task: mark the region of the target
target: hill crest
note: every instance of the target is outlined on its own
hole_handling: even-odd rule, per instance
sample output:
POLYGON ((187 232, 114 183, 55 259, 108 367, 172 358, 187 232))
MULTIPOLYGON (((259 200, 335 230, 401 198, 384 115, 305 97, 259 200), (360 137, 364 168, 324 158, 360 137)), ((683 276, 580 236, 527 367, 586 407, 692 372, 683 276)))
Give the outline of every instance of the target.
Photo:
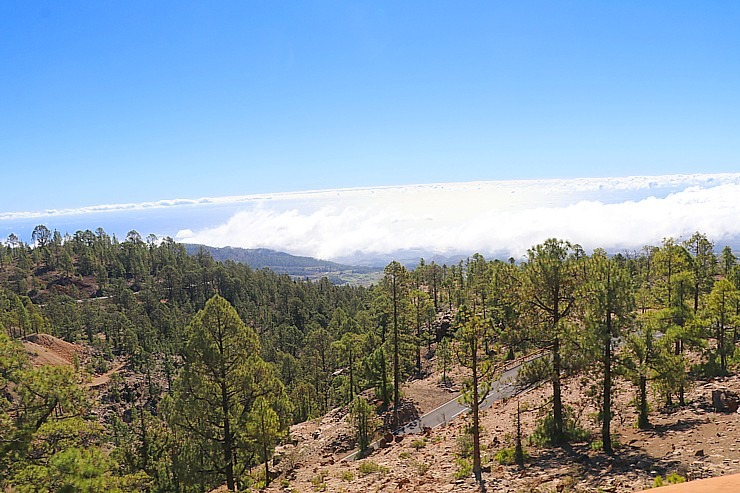
POLYGON ((382 272, 382 267, 362 266, 350 265, 304 256, 299 256, 265 248, 249 249, 237 247, 215 247, 197 244, 182 244, 189 255, 195 255, 202 249, 209 253, 218 262, 233 261, 247 265, 254 269, 269 269, 279 274, 285 274, 299 278, 307 278, 313 280, 325 277, 337 284, 368 284, 376 281, 377 274, 382 272))

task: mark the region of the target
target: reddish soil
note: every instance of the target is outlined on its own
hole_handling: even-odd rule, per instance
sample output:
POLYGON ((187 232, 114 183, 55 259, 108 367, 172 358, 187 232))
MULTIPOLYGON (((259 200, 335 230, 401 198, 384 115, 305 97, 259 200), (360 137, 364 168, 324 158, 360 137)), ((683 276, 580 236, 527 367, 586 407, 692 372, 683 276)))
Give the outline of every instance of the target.
POLYGON ((35 366, 42 366, 46 365, 59 366, 71 366, 74 362, 75 355, 80 358, 87 353, 86 349, 82 346, 70 343, 48 334, 31 334, 22 342, 31 359, 31 363, 35 366))
POLYGON ((110 377, 114 374, 119 372, 126 364, 123 362, 118 362, 115 366, 105 373, 94 378, 86 386, 94 388, 102 386, 106 384, 110 381, 110 377))
MULTIPOLYGON (((740 492, 740 474, 732 474, 734 475, 706 479, 661 487, 657 489, 649 489, 650 493, 735 493, 740 492)), ((645 490, 639 493, 645 493, 649 490, 645 490)))
MULTIPOLYGON (((86 346, 67 342, 49 334, 32 334, 23 341, 23 345, 30 357, 31 363, 34 367, 38 367, 47 365, 54 366, 73 366, 77 355, 79 364, 83 365, 90 360, 93 350, 86 346)), ((103 374, 95 376, 86 385, 93 388, 103 386, 109 382, 111 375, 117 373, 125 366, 125 362, 119 361, 109 370, 103 374)))
MULTIPOLYGON (((627 382, 619 382, 615 390, 613 431, 620 442, 616 454, 609 458, 587 441, 562 448, 538 448, 524 442, 530 456, 524 468, 499 465, 494 458, 497 452, 512 445, 516 430, 517 402, 524 411, 521 416, 524 437, 531 435, 539 416, 547 409, 551 391, 547 384, 517 398, 496 404, 482 416, 483 476, 487 490, 503 493, 630 493, 654 486, 657 476, 676 474, 691 480, 740 473, 740 414, 733 412, 716 412, 712 405, 712 392, 720 390, 740 394, 740 377, 734 376, 700 383, 687 391, 687 406, 671 412, 651 411, 652 429, 635 430, 635 411, 630 402, 634 395, 634 388, 627 382)), ((408 436, 360 461, 342 461, 352 448, 351 430, 346 420, 346 409, 336 409, 322 418, 292 427, 291 433, 294 443, 279 448, 276 469, 283 472, 266 490, 272 492, 332 491, 337 492, 371 491, 471 492, 480 490, 469 475, 459 476, 459 438, 465 434, 466 419, 458 419, 423 436, 408 436)), ((408 382, 403 389, 406 396, 423 414, 451 399, 459 388, 462 376, 458 371, 452 371, 452 384, 442 386, 430 360, 425 362, 429 376, 408 382)), ((24 344, 34 364, 72 365, 75 357, 88 356, 88 349, 45 334, 29 336, 24 344)), ((580 377, 566 381, 563 398, 583 427, 598 437, 595 403, 587 395, 592 382, 580 377)), ((695 482, 659 490, 667 493, 740 491, 737 477, 707 483, 695 482)), ((117 364, 109 372, 94 379, 90 386, 103 386, 123 365, 117 364)), ((652 407, 658 409, 657 398, 652 395, 652 407)))
MULTIPOLYGON (((599 435, 595 403, 585 396, 591 384, 586 378, 568 379, 564 389, 564 399, 583 428, 591 432, 593 439, 561 448, 537 448, 525 441, 525 448, 530 456, 524 468, 499 465, 494 456, 501 449, 512 445, 516 430, 517 400, 524 411, 521 416, 524 437, 531 435, 539 416, 549 408, 550 386, 545 385, 507 402, 498 402, 482 416, 485 490, 506 493, 630 493, 652 487, 658 476, 679 475, 690 480, 740 473, 740 413, 714 412, 712 406, 712 390, 723 388, 740 393, 740 376, 695 385, 687 394, 687 406, 674 412, 651 411, 651 430, 637 430, 634 426, 636 414, 630 402, 635 391, 628 382, 619 382, 615 391, 613 430, 619 443, 616 454, 610 458, 591 444, 599 435)), ((460 419, 432 431, 426 436, 408 436, 360 461, 340 461, 348 453, 351 431, 341 410, 337 409, 322 419, 294 426, 290 432, 296 443, 279 450, 280 461, 276 468, 285 471, 266 491, 321 491, 339 492, 370 491, 471 492, 480 490, 469 475, 457 480, 460 435, 464 435, 465 419, 460 419)), ((404 393, 425 413, 454 396, 438 384, 438 374, 407 383, 404 393)), ((459 374, 455 374, 453 386, 459 386, 459 374)), ((651 404, 657 409, 656 395, 651 404)), ((740 492, 740 487, 727 491, 740 492)))

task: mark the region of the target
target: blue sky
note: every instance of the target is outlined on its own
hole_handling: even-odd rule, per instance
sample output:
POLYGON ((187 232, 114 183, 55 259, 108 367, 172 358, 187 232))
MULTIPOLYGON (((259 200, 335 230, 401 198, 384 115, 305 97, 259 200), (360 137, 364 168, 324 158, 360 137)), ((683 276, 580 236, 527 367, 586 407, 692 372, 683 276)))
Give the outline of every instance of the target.
POLYGON ((349 187, 485 180, 591 177, 737 171, 740 154, 740 2, 636 2, 552 1, 491 2, 359 2, 355 1, 247 2, 53 2, 11 1, 0 3, 0 167, 4 184, 0 212, 32 211, 107 204, 349 187))
POLYGON ((100 227, 123 238, 129 230, 220 246, 262 247, 339 260, 421 250, 442 253, 522 255, 528 247, 551 236, 617 252, 702 230, 718 243, 740 244, 740 29, 740 2, 710 1, 487 1, 483 2, 421 1, 178 1, 66 1, 0 1, 0 241, 13 231, 27 242, 36 223, 67 233, 100 227))

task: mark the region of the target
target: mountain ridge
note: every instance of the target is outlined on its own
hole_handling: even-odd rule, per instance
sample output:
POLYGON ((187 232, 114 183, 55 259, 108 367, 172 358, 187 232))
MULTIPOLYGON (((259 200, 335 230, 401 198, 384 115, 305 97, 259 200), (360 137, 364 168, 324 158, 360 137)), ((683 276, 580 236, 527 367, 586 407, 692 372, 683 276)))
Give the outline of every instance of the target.
POLYGON ((196 255, 201 248, 207 252, 217 261, 233 261, 247 265, 254 269, 260 269, 267 268, 279 274, 286 274, 293 277, 315 279, 326 277, 331 281, 340 284, 348 283, 367 284, 367 280, 374 281, 377 273, 382 273, 383 267, 370 265, 352 265, 304 256, 293 255, 285 252, 264 248, 251 249, 238 247, 216 247, 199 244, 182 244, 189 255, 196 255))

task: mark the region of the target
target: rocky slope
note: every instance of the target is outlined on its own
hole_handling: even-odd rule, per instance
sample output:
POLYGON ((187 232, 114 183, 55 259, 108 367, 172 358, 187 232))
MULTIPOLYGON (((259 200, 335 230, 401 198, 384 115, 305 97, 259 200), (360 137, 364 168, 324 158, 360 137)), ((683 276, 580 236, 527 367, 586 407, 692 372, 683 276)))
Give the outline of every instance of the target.
MULTIPOLYGON (((687 407, 669 412, 654 411, 651 416, 653 427, 649 430, 636 430, 633 425, 637 417, 630 403, 634 391, 628 383, 621 381, 615 393, 615 418, 613 425, 619 444, 618 452, 611 457, 598 450, 596 408, 585 398, 590 382, 582 378, 568 380, 565 390, 565 401, 582 427, 591 433, 593 438, 561 448, 537 448, 524 442, 530 456, 524 467, 500 465, 494 458, 498 451, 512 445, 516 430, 517 404, 524 411, 521 416, 524 436, 532 435, 537 419, 549 408, 546 404, 551 394, 549 387, 543 386, 519 397, 495 404, 483 417, 484 477, 487 491, 518 493, 608 492, 617 493, 633 492, 656 485, 656 476, 680 476, 689 480, 740 472, 740 416, 732 404, 733 397, 740 393, 740 377, 733 377, 700 383, 687 393, 687 407), (714 407, 713 394, 720 396, 730 406, 718 412, 714 407)), ((466 421, 461 419, 418 436, 407 436, 361 460, 341 461, 351 447, 351 433, 342 410, 337 409, 322 419, 295 426, 292 435, 296 443, 280 450, 277 468, 283 471, 267 491, 331 491, 335 492, 368 491, 470 492, 479 490, 470 474, 465 473, 460 457, 466 421)), ((437 386, 435 375, 407 384, 407 395, 428 395, 423 411, 449 396, 446 390, 437 386)))

